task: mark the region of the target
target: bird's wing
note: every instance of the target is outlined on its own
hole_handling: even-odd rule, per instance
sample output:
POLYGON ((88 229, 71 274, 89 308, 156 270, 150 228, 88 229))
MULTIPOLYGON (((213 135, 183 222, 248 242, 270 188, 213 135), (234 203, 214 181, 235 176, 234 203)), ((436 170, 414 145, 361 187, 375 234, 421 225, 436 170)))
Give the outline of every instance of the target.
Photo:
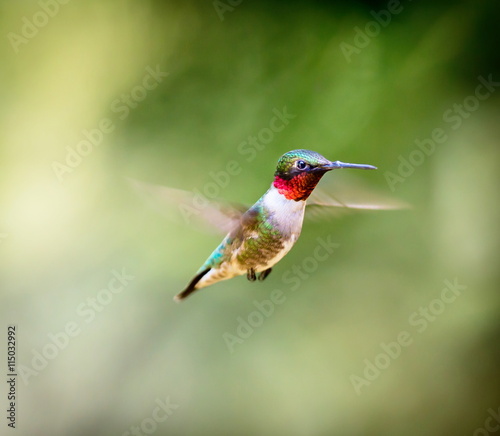
POLYGON ((331 182, 327 180, 315 189, 307 201, 307 212, 306 217, 313 219, 319 218, 325 216, 339 215, 353 209, 358 210, 393 210, 410 209, 409 204, 391 197, 384 193, 379 192, 376 188, 363 186, 359 181, 350 178, 347 176, 341 180, 337 179, 331 182))
POLYGON ((200 225, 204 225, 207 230, 214 230, 225 234, 231 231, 240 221, 242 215, 249 207, 242 204, 208 200, 207 198, 197 195, 191 192, 159 185, 147 183, 131 178, 126 178, 129 185, 155 210, 174 222, 200 225))

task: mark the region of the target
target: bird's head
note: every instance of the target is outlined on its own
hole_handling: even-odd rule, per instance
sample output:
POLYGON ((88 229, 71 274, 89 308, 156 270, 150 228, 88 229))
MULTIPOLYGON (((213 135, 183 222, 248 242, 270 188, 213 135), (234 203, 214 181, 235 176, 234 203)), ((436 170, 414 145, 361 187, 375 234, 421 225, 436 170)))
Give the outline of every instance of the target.
POLYGON ((279 159, 275 173, 275 178, 273 184, 280 194, 284 195, 286 199, 297 201, 306 200, 314 189, 321 178, 325 173, 334 169, 345 168, 372 169, 376 169, 376 167, 368 165, 344 163, 339 161, 330 161, 318 153, 313 151, 302 149, 298 149, 286 153, 279 159))

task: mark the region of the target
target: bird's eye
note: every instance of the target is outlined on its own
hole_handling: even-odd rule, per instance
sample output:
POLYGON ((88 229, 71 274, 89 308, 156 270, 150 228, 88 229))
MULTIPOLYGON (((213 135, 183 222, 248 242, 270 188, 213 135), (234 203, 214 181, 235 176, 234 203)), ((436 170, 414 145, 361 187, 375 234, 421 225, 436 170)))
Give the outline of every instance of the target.
POLYGON ((307 164, 302 160, 297 160, 295 163, 295 167, 300 170, 304 170, 307 166, 307 164))

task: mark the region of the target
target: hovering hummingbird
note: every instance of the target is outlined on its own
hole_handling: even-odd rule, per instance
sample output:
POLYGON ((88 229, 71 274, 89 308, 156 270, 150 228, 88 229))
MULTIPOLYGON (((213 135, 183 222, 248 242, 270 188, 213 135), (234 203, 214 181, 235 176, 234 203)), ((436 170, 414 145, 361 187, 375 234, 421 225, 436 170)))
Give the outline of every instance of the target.
POLYGON ((342 168, 354 168, 366 170, 378 169, 371 165, 345 163, 338 161, 331 161, 313 151, 301 149, 285 153, 278 161, 272 184, 266 193, 240 217, 236 224, 200 268, 184 290, 175 296, 174 300, 181 301, 197 290, 221 281, 245 274, 250 281, 263 280, 271 273, 272 267, 288 253, 296 242, 301 232, 305 211, 306 201, 324 174, 329 171, 342 168))
MULTIPOLYGON (((349 168, 372 170, 377 168, 371 165, 345 163, 338 161, 330 161, 318 153, 310 150, 299 149, 285 153, 278 161, 272 184, 266 193, 250 208, 243 205, 225 205, 214 202, 204 208, 202 219, 228 234, 196 273, 185 289, 174 297, 174 301, 181 301, 197 290, 221 281, 246 274, 249 281, 263 280, 271 273, 272 267, 288 253, 297 240, 301 232, 307 200, 308 216, 316 216, 328 209, 340 208, 361 209, 399 209, 408 207, 406 204, 382 197, 371 191, 369 200, 358 202, 341 202, 319 188, 315 190, 316 186, 326 172, 336 169, 349 168)), ((185 203, 190 196, 189 192, 128 179, 132 186, 147 198, 153 197, 153 207, 164 204, 170 216, 172 202, 178 201, 185 203)))

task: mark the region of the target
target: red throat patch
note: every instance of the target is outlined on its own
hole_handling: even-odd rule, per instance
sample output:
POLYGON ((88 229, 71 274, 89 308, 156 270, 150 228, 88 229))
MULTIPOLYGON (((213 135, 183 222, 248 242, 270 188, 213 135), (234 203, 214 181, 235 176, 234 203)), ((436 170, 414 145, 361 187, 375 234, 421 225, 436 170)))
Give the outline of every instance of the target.
POLYGON ((312 192, 320 180, 324 173, 312 173, 303 172, 288 180, 282 178, 276 175, 273 184, 280 194, 284 195, 286 199, 295 201, 306 200, 312 192))

